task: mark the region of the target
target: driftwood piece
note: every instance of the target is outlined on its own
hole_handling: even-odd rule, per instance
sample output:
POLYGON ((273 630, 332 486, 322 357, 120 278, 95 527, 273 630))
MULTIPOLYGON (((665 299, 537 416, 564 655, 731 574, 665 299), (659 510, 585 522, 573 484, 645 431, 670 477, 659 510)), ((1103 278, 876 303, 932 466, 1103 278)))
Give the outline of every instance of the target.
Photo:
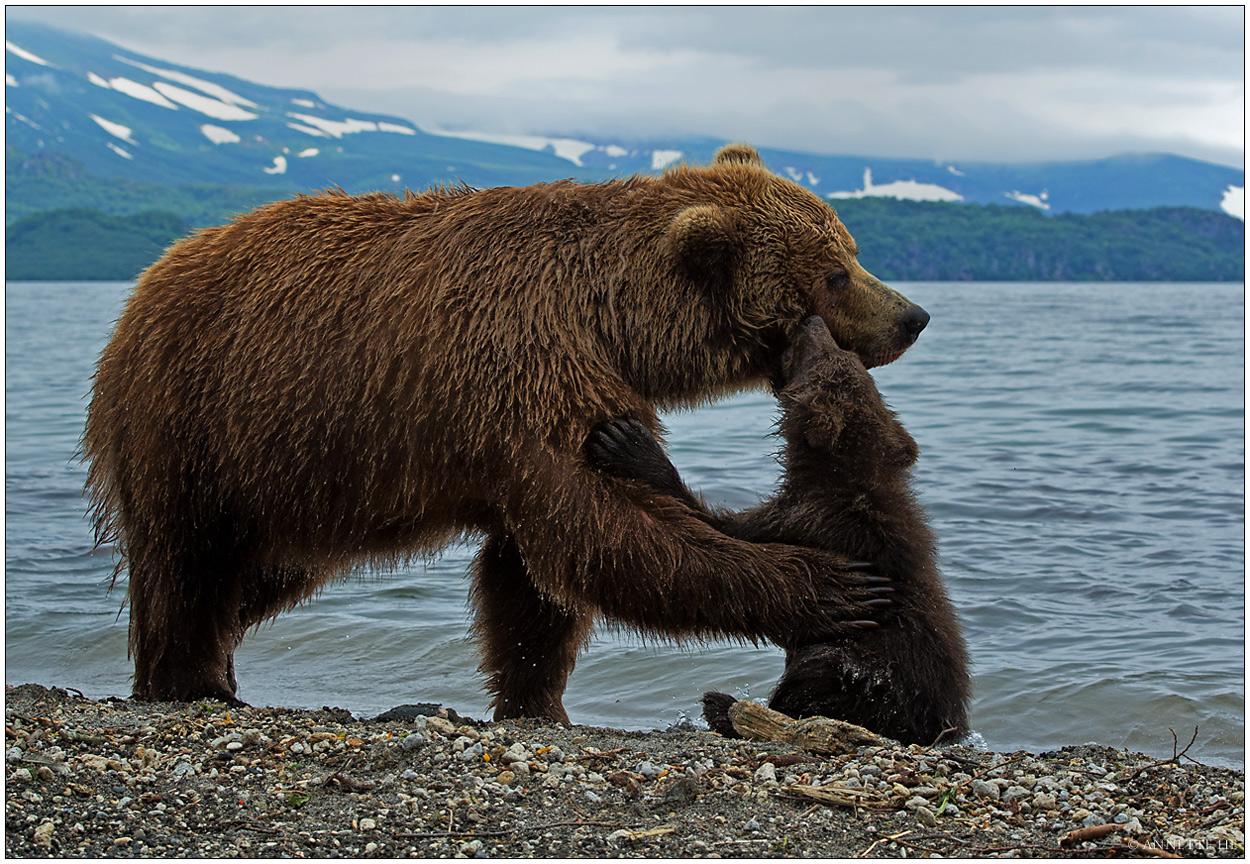
POLYGON ((803 799, 830 806, 854 808, 855 807, 873 807, 884 808, 898 805, 897 796, 887 795, 877 791, 853 788, 838 784, 828 784, 817 786, 806 784, 794 784, 784 788, 785 792, 803 799))
POLYGON ((808 752, 826 755, 834 755, 853 752, 862 746, 889 746, 893 742, 862 727, 842 721, 819 717, 812 717, 797 721, 786 715, 749 700, 738 700, 728 707, 728 718, 738 735, 751 740, 770 740, 783 741, 808 752))
POLYGON ((1102 824, 1072 830, 1063 835, 1059 841, 1060 847, 1066 849, 1083 842, 1098 840, 1122 831, 1124 826, 1117 824, 1102 824))

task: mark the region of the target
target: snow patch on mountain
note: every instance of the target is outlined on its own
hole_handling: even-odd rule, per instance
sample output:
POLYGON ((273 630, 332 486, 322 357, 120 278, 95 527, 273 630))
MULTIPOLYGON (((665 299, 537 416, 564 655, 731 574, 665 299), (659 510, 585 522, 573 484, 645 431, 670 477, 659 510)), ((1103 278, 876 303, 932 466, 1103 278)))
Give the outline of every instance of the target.
POLYGON ((116 154, 128 160, 133 159, 133 156, 123 148, 111 142, 106 142, 106 146, 116 154))
POLYGON ((679 150, 652 150, 652 170, 658 171, 663 169, 682 158, 683 152, 679 150))
POLYGON ((266 167, 262 169, 266 174, 285 174, 287 169, 287 161, 285 156, 279 155, 274 157, 273 163, 272 167, 266 167))
POLYGON ((1048 192, 1044 190, 1038 195, 1022 193, 1017 190, 1003 194, 1009 199, 1036 207, 1043 210, 1050 210, 1050 205, 1047 201, 1048 197, 1048 192))
POLYGON ((10 115, 15 119, 38 131, 46 131, 38 124, 22 114, 14 111, 6 105, 6 114, 10 115))
POLYGON ((89 117, 108 133, 130 144, 135 145, 132 135, 133 130, 125 125, 107 120, 94 114, 89 114, 89 117))
POLYGON ((316 104, 311 100, 300 98, 291 98, 291 103, 305 108, 315 108, 316 104))
POLYGON ((16 78, 7 72, 5 74, 5 82, 6 86, 18 87, 19 84, 16 78))
POLYGON ((203 124, 198 128, 213 144, 237 143, 241 140, 240 136, 236 133, 229 129, 211 124, 203 124))
POLYGON ((297 158, 306 158, 316 156, 320 152, 318 148, 305 148, 296 154, 297 158))
POLYGON ((951 175, 962 177, 966 174, 952 165, 947 165, 946 169, 951 175))
POLYGON ((177 110, 177 106, 159 92, 151 87, 123 77, 118 77, 108 80, 92 72, 88 72, 88 79, 91 83, 106 89, 111 89, 137 99, 171 109, 177 110))
POLYGON ((172 101, 215 119, 231 121, 242 121, 256 119, 258 115, 231 104, 160 81, 152 85, 159 93, 172 101))
POLYGON ((33 63, 52 68, 60 68, 55 65, 7 40, 5 40, 5 49, 16 56, 33 63))
POLYGON ((288 113, 288 116, 295 118, 308 126, 302 128, 293 124, 287 125, 302 131, 307 131, 307 127, 313 127, 318 131, 310 134, 320 134, 340 139, 344 135, 370 131, 379 131, 379 124, 372 121, 365 121, 349 118, 344 121, 335 121, 306 114, 288 113))
POLYGON ((468 131, 453 131, 438 129, 423 129, 427 134, 517 147, 533 151, 541 152, 550 148, 557 156, 571 162, 579 167, 583 165, 580 157, 597 148, 595 144, 575 139, 561 138, 551 138, 546 136, 468 131))
POLYGON ((402 125, 379 121, 377 124, 378 131, 402 134, 407 135, 416 135, 416 130, 402 125))
POLYGON ((1245 222, 1245 193, 1244 186, 1229 185, 1223 194, 1220 206, 1224 212, 1245 222))
POLYGON ((796 183, 802 183, 806 182, 810 187, 816 187, 820 182, 819 178, 810 171, 804 171, 794 167, 786 167, 782 170, 796 183))
POLYGON ((898 181, 880 185, 873 184, 871 168, 864 168, 863 188, 852 191, 840 191, 828 193, 827 197, 834 199, 857 199, 869 197, 889 197, 901 200, 954 202, 964 200, 963 195, 936 184, 919 182, 914 180, 898 181))
POLYGON ((620 158, 628 155, 630 151, 618 145, 607 145, 602 148, 605 154, 611 158, 620 158))
POLYGON ((187 74, 172 70, 152 66, 115 54, 113 58, 161 77, 194 88, 218 101, 232 105, 259 108, 257 104, 221 86, 187 74))

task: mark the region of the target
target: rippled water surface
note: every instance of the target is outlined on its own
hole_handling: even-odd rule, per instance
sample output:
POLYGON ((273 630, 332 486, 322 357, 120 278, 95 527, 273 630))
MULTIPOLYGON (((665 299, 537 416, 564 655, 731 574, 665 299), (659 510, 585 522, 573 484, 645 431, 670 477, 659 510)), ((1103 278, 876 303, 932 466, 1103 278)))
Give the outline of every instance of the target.
MULTIPOLYGON (((923 449, 914 481, 940 538, 944 576, 963 620, 975 674, 974 726, 991 748, 1041 750, 1090 741, 1169 756, 1174 728, 1184 743, 1200 727, 1191 755, 1219 764, 1244 764, 1244 291, 1242 285, 916 283, 899 287, 934 316, 918 344, 899 363, 873 372, 880 388, 923 449)), ((81 492, 86 471, 73 458, 81 431, 91 370, 129 287, 118 283, 9 283, 6 287, 6 680, 74 687, 93 697, 129 693, 122 590, 106 593, 112 566, 108 550, 94 553, 81 492)), ((242 697, 254 703, 299 706, 339 705, 367 715, 404 702, 437 700, 479 717, 487 706, 467 633, 465 572, 475 550, 461 545, 430 565, 331 586, 318 599, 248 636, 236 659, 242 697)), ((708 688, 764 697, 782 670, 780 651, 725 644, 682 648, 659 645, 602 629, 573 676, 565 704, 577 723, 656 729, 698 712, 697 699, 708 688)), ((667 418, 672 457, 690 483, 714 502, 746 507, 775 485, 771 397, 745 394, 715 406, 667 418)))

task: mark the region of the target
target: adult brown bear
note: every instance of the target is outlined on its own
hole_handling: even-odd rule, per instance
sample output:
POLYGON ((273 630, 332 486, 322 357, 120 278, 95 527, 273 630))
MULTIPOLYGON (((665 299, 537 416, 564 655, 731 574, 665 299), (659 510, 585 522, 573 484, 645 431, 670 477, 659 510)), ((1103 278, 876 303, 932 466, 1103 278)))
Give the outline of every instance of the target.
MULTIPOLYGON (((937 570, 934 538, 910 487, 910 470, 918 454, 916 443, 884 404, 870 376, 853 354, 839 350, 824 323, 815 317, 797 331, 793 346, 786 353, 778 384, 784 468, 780 489, 773 497, 746 511, 709 510, 685 485, 648 429, 634 420, 618 420, 595 428, 586 445, 593 466, 619 478, 638 481, 687 505, 720 531, 753 542, 779 542, 841 551, 870 563, 873 573, 891 580, 892 607, 880 617, 882 626, 849 638, 788 647, 785 671, 770 700, 771 708, 796 718, 818 715, 851 722, 907 743, 933 744, 940 738, 955 740, 967 734, 967 705, 970 689, 966 651, 957 618, 937 570)), ((704 697, 705 715, 715 730, 733 734, 725 712, 733 698, 713 693, 704 697)))
POLYGON ((475 625, 497 717, 536 716, 567 720, 561 701, 568 674, 598 615, 664 637, 725 636, 805 645, 868 615, 872 590, 844 554, 734 540, 654 494, 631 495, 587 466, 581 445, 596 422, 628 414, 659 430, 654 407, 692 404, 764 382, 799 321, 819 313, 868 364, 891 362, 914 341, 929 316, 858 266, 853 239, 825 204, 801 187, 767 172, 754 149, 733 144, 709 165, 594 185, 560 182, 523 188, 441 189, 421 194, 319 195, 275 203, 182 240, 142 275, 98 364, 83 442, 99 540, 116 540, 126 570, 136 697, 154 699, 236 698, 232 653, 246 629, 302 601, 337 574, 435 551, 460 534, 486 537, 474 570, 475 625))

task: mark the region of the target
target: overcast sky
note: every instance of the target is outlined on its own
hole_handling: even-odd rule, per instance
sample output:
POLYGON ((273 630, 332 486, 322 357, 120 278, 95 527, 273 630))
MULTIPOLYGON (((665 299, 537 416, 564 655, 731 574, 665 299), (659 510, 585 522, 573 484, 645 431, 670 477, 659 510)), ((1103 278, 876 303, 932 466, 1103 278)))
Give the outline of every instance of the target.
POLYGON ((767 8, 683 7, 410 8, 396 7, 9 7, 5 14, 98 35, 137 52, 270 85, 310 89, 339 106, 402 116, 424 127, 566 135, 595 134, 632 138, 695 134, 823 153, 1005 161, 1099 157, 1127 151, 1166 151, 1241 167, 1244 160, 1244 12, 1242 8, 809 7, 767 8))

